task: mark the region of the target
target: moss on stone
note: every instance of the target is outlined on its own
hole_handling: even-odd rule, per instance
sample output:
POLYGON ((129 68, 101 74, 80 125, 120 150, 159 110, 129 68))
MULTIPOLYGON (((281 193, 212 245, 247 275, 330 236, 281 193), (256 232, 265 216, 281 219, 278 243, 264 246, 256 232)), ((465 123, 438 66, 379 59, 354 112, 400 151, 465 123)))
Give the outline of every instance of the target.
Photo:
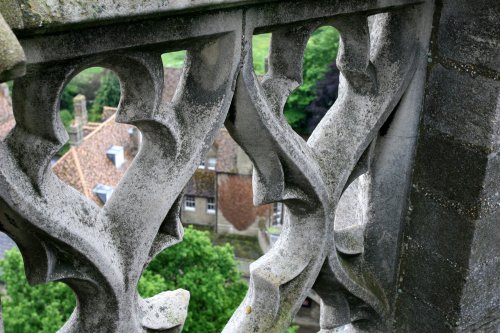
POLYGON ((2 0, 0 3, 0 12, 9 26, 14 29, 20 29, 24 27, 21 10, 17 0, 2 0))
POLYGON ((6 22, 0 14, 0 82, 9 80, 23 74, 25 70, 25 56, 22 48, 6 22))

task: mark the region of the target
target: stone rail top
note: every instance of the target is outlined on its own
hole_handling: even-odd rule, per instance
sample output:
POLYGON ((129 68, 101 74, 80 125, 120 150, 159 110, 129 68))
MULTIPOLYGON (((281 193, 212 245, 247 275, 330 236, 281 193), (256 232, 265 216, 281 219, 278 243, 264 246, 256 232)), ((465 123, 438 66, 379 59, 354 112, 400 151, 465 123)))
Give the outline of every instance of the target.
POLYGON ((429 42, 437 40, 431 32, 444 4, 430 0, 299 0, 277 1, 251 0, 127 0, 0 0, 0 82, 15 79, 12 97, 16 126, 4 141, 0 141, 0 227, 20 246, 25 262, 30 284, 62 281, 70 286, 78 298, 77 308, 59 333, 118 333, 181 332, 188 312, 189 290, 167 291, 143 300, 135 289, 145 266, 161 251, 183 240, 183 230, 179 215, 183 190, 223 125, 252 161, 255 205, 283 202, 284 225, 280 238, 269 252, 251 265, 249 292, 225 327, 223 333, 266 333, 285 332, 311 289, 321 297, 321 333, 402 331, 393 327, 416 328, 395 320, 411 313, 396 316, 401 259, 408 249, 403 240, 409 193, 417 187, 412 180, 426 75, 436 54, 429 51, 429 42), (143 135, 141 150, 102 209, 56 177, 49 166, 52 157, 69 138, 59 115, 60 95, 68 81, 85 68, 99 65, 114 71, 120 79, 122 94, 115 121, 137 126, 143 135), (338 98, 306 142, 290 128, 282 112, 289 94, 302 83, 304 50, 312 33, 321 26, 334 26, 342 35, 336 63, 341 72, 338 98), (184 49, 187 53, 181 81, 171 103, 163 100, 164 73, 161 54, 184 49), (254 73, 252 58, 252 35, 265 32, 272 33, 268 71, 261 81, 254 73))
MULTIPOLYGON (((147 0, 102 0, 98 1, 90 0, 72 0, 68 1, 48 0, 1 0, 0 5, 0 12, 12 29, 20 31, 28 31, 34 33, 55 29, 74 29, 74 25, 101 25, 109 21, 114 22, 136 20, 146 17, 155 18, 227 8, 248 8, 258 5, 264 5, 272 3, 279 3, 294 9, 297 15, 301 16, 308 11, 300 8, 304 6, 308 8, 327 6, 326 13, 336 8, 339 15, 346 11, 353 12, 357 11, 378 10, 389 7, 422 2, 422 0, 355 0, 305 1, 283 0, 147 0)), ((275 16, 281 13, 275 11, 275 16)))

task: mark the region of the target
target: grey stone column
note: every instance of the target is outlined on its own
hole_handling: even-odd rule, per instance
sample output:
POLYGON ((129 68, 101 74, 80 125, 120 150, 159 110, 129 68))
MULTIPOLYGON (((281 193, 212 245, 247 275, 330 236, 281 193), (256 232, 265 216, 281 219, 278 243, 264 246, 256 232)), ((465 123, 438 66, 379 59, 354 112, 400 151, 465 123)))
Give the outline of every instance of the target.
POLYGON ((496 332, 500 322, 500 153, 500 1, 437 0, 425 96, 423 117, 420 128, 409 207, 403 241, 395 319, 397 332, 496 332))
POLYGON ((79 94, 73 98, 74 109, 75 113, 75 119, 76 121, 81 123, 83 126, 87 125, 88 119, 88 114, 86 104, 86 98, 83 94, 79 94))

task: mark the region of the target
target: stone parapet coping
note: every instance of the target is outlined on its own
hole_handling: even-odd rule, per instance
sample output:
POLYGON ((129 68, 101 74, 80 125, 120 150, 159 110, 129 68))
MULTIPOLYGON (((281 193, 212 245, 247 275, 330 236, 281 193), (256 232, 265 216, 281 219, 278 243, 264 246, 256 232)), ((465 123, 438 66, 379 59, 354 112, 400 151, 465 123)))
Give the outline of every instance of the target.
POLYGON ((278 0, 149 0, 75 0, 62 2, 54 0, 1 0, 0 5, 0 12, 13 30, 43 31, 54 28, 56 29, 66 25, 91 25, 96 22, 105 20, 118 21, 128 20, 138 17, 148 16, 157 17, 174 13, 231 7, 236 6, 274 2, 278 0))

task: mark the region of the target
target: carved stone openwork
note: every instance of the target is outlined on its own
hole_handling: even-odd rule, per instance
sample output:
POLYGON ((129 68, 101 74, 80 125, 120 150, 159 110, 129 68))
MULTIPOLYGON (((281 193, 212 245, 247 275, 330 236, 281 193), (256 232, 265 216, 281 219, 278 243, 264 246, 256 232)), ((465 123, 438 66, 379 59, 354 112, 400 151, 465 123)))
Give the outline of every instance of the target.
MULTIPOLYGON (((15 80, 13 99, 16 126, 4 142, 0 142, 0 224, 22 250, 30 283, 62 281, 72 287, 79 301, 76 310, 60 332, 180 332, 188 311, 189 291, 168 291, 144 300, 135 289, 144 268, 158 252, 182 240, 182 228, 178 215, 181 192, 212 142, 216 133, 224 124, 254 163, 254 204, 285 203, 285 225, 279 241, 272 250, 252 265, 249 292, 223 332, 284 332, 310 290, 315 289, 322 299, 321 332, 381 330, 390 317, 396 265, 389 257, 387 266, 377 269, 374 259, 396 251, 399 228, 394 221, 380 221, 376 214, 368 214, 359 224, 350 208, 379 210, 362 201, 345 208, 341 198, 371 196, 382 203, 377 187, 386 167, 396 173, 386 138, 379 139, 379 131, 392 113, 408 115, 413 121, 395 121, 391 131, 407 131, 411 140, 418 116, 421 91, 413 82, 423 69, 432 6, 419 1, 399 0, 357 2, 324 0, 313 5, 308 1, 270 2, 247 7, 169 16, 162 19, 64 29, 59 33, 18 34, 27 58, 27 74, 15 80), (59 116, 59 98, 65 84, 78 72, 90 66, 102 66, 112 70, 121 78, 122 94, 116 121, 136 125, 144 135, 143 147, 110 199, 102 209, 59 180, 51 171, 50 160, 68 138, 59 116), (338 100, 306 142, 295 134, 283 116, 283 107, 290 93, 301 84, 303 54, 311 32, 327 24, 339 29, 342 39, 337 63, 342 73, 338 100), (161 53, 177 49, 189 50, 182 81, 171 104, 162 101, 163 77, 161 53), (251 44, 253 33, 273 32, 268 74, 259 82, 253 70, 251 44), (393 233, 387 240, 377 241, 384 226, 393 233)), ((396 191, 406 189, 405 178, 388 177, 396 191)), ((403 175, 411 162, 411 152, 398 165, 403 175)), ((23 63, 14 56, 0 59, 2 72, 11 65, 3 60, 23 63)), ((394 202, 390 209, 400 211, 404 203, 394 202)), ((2 36, 11 33, 5 25, 0 25, 2 36)), ((412 148, 412 140, 399 146, 412 148)))

